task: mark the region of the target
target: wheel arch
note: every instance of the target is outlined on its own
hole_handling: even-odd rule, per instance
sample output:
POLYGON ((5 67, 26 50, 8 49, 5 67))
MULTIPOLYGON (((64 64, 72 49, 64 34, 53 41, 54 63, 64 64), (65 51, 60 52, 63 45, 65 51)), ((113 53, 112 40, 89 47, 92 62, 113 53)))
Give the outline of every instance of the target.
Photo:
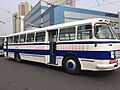
POLYGON ((78 61, 81 67, 81 61, 78 57, 78 56, 73 53, 68 53, 64 55, 62 61, 62 65, 63 67, 63 62, 66 57, 71 56, 75 57, 78 61))

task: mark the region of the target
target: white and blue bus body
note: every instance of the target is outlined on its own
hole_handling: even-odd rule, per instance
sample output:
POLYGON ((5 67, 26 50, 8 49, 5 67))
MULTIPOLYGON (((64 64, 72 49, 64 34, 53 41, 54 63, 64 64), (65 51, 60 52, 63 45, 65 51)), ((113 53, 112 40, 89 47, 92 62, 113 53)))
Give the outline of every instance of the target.
POLYGON ((50 65, 63 67, 65 71, 69 73, 76 74, 80 73, 80 70, 104 71, 113 70, 119 68, 120 60, 120 42, 118 39, 117 35, 114 30, 114 28, 110 25, 110 21, 106 19, 99 18, 95 18, 93 19, 82 20, 78 21, 72 22, 56 25, 40 28, 34 30, 26 31, 6 36, 5 42, 4 45, 5 57, 8 58, 14 58, 18 61, 25 60, 43 63, 50 65))

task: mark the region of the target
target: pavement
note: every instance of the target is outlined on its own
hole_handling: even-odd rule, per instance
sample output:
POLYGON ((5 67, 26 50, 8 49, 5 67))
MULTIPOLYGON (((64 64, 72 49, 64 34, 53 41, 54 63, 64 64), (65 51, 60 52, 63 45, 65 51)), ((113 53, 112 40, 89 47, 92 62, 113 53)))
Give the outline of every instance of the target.
POLYGON ((12 60, 7 60, 3 57, 0 57, 0 90, 120 90, 120 69, 114 70, 116 71, 102 72, 84 71, 82 71, 80 75, 73 75, 63 72, 63 70, 61 68, 50 66, 43 64, 32 62, 24 61, 23 63, 19 63, 11 59, 12 60))

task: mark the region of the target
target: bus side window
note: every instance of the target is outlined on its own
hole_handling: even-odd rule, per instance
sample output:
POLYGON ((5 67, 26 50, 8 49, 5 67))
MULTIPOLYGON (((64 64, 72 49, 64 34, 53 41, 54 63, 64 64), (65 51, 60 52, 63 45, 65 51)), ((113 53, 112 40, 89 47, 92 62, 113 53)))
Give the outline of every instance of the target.
POLYGON ((77 31, 77 39, 91 39, 92 37, 92 26, 90 25, 85 25, 81 26, 78 26, 77 31))
POLYGON ((48 40, 51 42, 56 42, 57 41, 58 33, 58 29, 54 29, 50 31, 49 32, 48 30, 49 34, 48 40))
POLYGON ((37 32, 36 35, 35 42, 44 42, 45 40, 45 32, 37 32))
POLYGON ((66 28, 60 29, 59 41, 60 40, 61 41, 74 40, 75 40, 75 27, 68 27, 70 28, 66 28))
POLYGON ((24 34, 25 35, 20 35, 20 38, 19 43, 24 43, 26 39, 26 35, 24 34))
POLYGON ((14 43, 18 43, 19 37, 20 36, 14 36, 14 43))
POLYGON ((9 37, 8 38, 8 43, 12 43, 13 41, 13 36, 9 37))
POLYGON ((27 34, 27 42, 34 42, 34 33, 30 33, 32 34, 27 34))

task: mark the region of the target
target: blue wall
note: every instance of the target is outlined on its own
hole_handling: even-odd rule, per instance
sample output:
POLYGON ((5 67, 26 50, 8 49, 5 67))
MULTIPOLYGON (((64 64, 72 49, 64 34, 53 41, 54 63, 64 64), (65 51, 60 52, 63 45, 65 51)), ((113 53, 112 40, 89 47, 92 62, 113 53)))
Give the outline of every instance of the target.
POLYGON ((118 18, 118 15, 116 14, 104 12, 91 10, 77 8, 71 7, 62 6, 56 5, 54 6, 53 6, 45 11, 42 16, 44 17, 46 13, 47 15, 49 12, 50 16, 50 20, 49 18, 50 22, 50 25, 62 23, 66 22, 65 21, 65 19, 78 20, 82 20, 80 18, 72 17, 65 17, 64 15, 65 11, 76 13, 88 14, 89 15, 90 14, 91 15, 104 16, 109 17, 118 18))
MULTIPOLYGON (((65 12, 71 12, 77 14, 75 13, 88 14, 89 17, 89 15, 104 16, 109 17, 118 18, 118 15, 117 14, 104 12, 91 10, 78 8, 64 6, 56 5, 52 6, 49 8, 46 6, 42 6, 40 7, 38 3, 38 6, 35 7, 39 7, 35 9, 33 8, 34 11, 32 11, 29 13, 28 14, 24 19, 27 21, 29 21, 36 13, 37 15, 37 17, 36 17, 30 22, 34 24, 35 23, 41 20, 40 19, 40 18, 44 18, 43 22, 44 21, 43 23, 42 21, 44 28, 47 22, 47 25, 53 25, 63 23, 66 21, 64 20, 80 20, 83 18, 81 17, 82 18, 71 16, 72 17, 68 17, 66 16, 65 18, 65 12), (47 10, 40 16, 38 12, 40 12, 40 9, 45 10, 47 10), (47 14, 48 16, 47 18, 45 17, 47 14)), ((26 27, 28 26, 30 25, 26 25, 26 27)))

